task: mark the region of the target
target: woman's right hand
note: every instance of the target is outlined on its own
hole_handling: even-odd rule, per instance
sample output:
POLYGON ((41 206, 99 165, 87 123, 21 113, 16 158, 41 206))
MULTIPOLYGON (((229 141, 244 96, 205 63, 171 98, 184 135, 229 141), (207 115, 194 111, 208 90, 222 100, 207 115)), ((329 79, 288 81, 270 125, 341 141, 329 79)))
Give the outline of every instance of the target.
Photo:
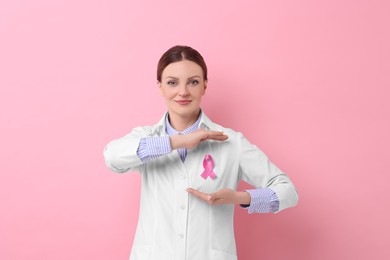
POLYGON ((192 149, 199 145, 199 143, 203 142, 207 140, 224 141, 228 139, 228 136, 222 132, 218 131, 208 131, 202 128, 201 128, 196 131, 189 134, 183 135, 176 135, 170 136, 170 139, 172 150, 180 148, 192 149))

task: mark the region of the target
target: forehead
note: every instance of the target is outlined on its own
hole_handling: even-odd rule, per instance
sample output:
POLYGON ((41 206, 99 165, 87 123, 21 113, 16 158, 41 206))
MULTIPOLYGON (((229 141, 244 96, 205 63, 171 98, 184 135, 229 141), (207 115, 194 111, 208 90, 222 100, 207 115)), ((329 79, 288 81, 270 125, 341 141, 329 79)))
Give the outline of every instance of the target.
POLYGON ((170 77, 183 78, 197 76, 201 77, 203 76, 203 72, 201 67, 196 63, 188 60, 184 60, 172 63, 171 63, 163 70, 162 74, 162 78, 170 77))

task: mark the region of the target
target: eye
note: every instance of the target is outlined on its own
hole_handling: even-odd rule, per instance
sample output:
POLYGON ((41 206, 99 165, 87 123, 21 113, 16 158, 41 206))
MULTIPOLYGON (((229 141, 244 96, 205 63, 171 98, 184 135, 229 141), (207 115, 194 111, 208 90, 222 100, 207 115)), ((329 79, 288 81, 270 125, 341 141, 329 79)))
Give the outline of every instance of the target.
POLYGON ((172 86, 174 86, 178 83, 172 80, 171 80, 167 82, 167 85, 172 86))
POLYGON ((197 80, 193 80, 189 81, 190 86, 191 85, 195 85, 199 84, 199 81, 197 80))

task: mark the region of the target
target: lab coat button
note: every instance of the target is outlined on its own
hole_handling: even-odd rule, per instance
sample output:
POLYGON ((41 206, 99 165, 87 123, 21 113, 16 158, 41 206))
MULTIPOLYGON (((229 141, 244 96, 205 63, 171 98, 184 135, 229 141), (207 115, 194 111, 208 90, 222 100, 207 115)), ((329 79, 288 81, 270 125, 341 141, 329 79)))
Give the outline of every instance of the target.
POLYGON ((181 233, 177 235, 180 237, 178 238, 183 239, 184 238, 184 234, 181 233))
POLYGON ((181 175, 180 177, 182 180, 186 179, 186 176, 185 175, 181 175))
POLYGON ((186 207, 185 205, 181 205, 180 207, 183 211, 186 207))

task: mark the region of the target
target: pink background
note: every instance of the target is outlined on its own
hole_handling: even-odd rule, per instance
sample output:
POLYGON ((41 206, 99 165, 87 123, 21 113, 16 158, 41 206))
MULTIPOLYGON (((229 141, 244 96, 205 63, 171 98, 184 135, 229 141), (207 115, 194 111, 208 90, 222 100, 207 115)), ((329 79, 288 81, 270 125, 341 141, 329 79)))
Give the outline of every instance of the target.
POLYGON ((325 260, 334 259, 390 259, 389 159, 390 133, 390 1, 334 0, 330 1, 288 0, 262 1, 192 1, 174 0, 170 1, 46 0, 24 1, 0 1, 0 142, 0 259, 56 259, 74 259, 128 259, 138 217, 140 178, 138 174, 116 175, 105 168, 102 151, 107 142, 128 132, 135 126, 155 123, 165 111, 165 105, 156 88, 155 68, 160 55, 171 46, 178 44, 190 45, 199 50, 205 58, 210 70, 209 88, 203 102, 203 108, 214 121, 242 132, 253 143, 257 145, 282 169, 287 172, 297 187, 300 195, 299 206, 275 215, 250 215, 237 207, 235 219, 238 254, 242 260, 261 259, 325 260))

